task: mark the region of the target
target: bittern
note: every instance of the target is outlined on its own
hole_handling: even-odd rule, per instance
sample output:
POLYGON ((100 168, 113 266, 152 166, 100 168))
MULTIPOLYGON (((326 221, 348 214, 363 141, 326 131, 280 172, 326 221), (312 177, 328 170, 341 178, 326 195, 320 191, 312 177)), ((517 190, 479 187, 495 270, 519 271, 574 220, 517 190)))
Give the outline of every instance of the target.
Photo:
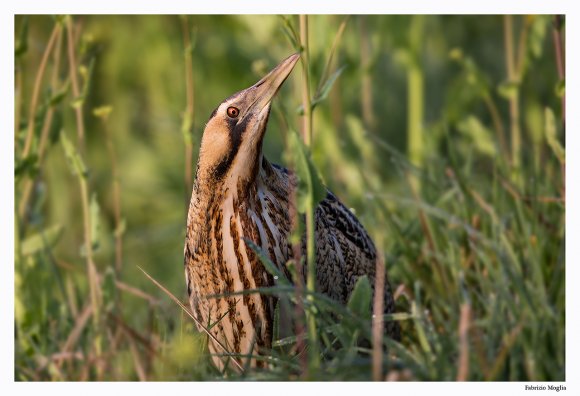
MULTIPOLYGON (((300 54, 294 54, 283 61, 256 84, 227 98, 212 113, 203 133, 192 195, 189 208, 184 251, 185 275, 192 312, 211 335, 208 346, 217 367, 224 368, 224 349, 235 354, 265 353, 272 345, 274 312, 277 301, 275 297, 257 293, 238 293, 246 290, 275 286, 276 280, 266 269, 256 253, 246 241, 252 241, 281 271, 293 257, 293 250, 289 240, 293 221, 290 214, 295 213, 291 198, 297 186, 297 177, 289 170, 271 163, 263 156, 262 146, 273 98, 298 61, 300 54)), ((366 275, 374 286, 377 253, 374 243, 353 213, 329 190, 326 196, 315 208, 315 233, 317 290, 342 303, 346 303, 359 277, 366 275)), ((385 278, 384 308, 386 314, 394 311, 394 302, 389 281, 385 278)), ((393 338, 399 339, 399 326, 393 321, 386 323, 386 333, 393 338)), ((261 366, 264 361, 251 358, 251 366, 261 366)))

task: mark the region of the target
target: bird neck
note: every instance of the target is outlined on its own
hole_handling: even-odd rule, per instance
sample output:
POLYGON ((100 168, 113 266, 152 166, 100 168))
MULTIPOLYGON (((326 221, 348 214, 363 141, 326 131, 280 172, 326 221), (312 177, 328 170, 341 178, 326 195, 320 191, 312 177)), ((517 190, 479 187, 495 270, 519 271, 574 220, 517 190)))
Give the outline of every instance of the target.
POLYGON ((291 182, 288 171, 271 164, 260 152, 256 161, 252 161, 249 171, 241 175, 232 172, 221 180, 213 179, 210 173, 205 172, 198 166, 189 211, 189 217, 194 216, 200 219, 211 215, 215 208, 220 205, 227 199, 231 198, 234 202, 245 203, 255 203, 259 198, 259 191, 266 192, 274 192, 278 195, 284 195, 288 193, 291 182))

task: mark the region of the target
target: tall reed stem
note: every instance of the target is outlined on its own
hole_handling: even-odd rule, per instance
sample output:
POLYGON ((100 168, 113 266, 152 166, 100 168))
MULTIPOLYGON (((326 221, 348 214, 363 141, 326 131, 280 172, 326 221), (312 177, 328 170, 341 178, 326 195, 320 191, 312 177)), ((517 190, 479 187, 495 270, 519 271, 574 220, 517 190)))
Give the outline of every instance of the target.
POLYGON ((123 260, 123 233, 122 226, 121 203, 121 190, 120 179, 116 154, 112 136, 108 126, 108 108, 104 114, 100 115, 103 125, 107 149, 111 165, 111 171, 113 182, 113 192, 112 192, 115 227, 114 235, 115 239, 115 270, 118 276, 121 273, 123 260))
MULTIPOLYGON (((383 348, 384 326, 383 313, 384 315, 384 291, 386 275, 385 265, 382 254, 381 252, 377 252, 376 265, 373 306, 372 333, 372 361, 373 381, 383 381, 383 348)), ((377 246, 383 246, 382 242, 377 246)))
MULTIPOLYGON (((50 105, 46 112, 41 130, 40 139, 37 150, 37 166, 41 170, 44 157, 45 150, 47 146, 48 138, 54 114, 54 105, 50 105)), ((63 34, 62 33, 62 28, 57 28, 56 45, 56 49, 54 50, 51 83, 50 83, 53 94, 58 88, 58 76, 60 65, 61 51, 63 34)), ((30 199, 32 195, 33 189, 37 181, 38 177, 35 179, 27 178, 22 189, 18 211, 20 218, 24 217, 30 199)), ((60 26, 60 22, 57 22, 57 26, 60 26)))
POLYGON ((461 304, 460 311, 460 317, 458 333, 459 337, 459 350, 458 365, 456 381, 467 381, 469 377, 469 339, 468 339, 471 320, 471 307, 469 303, 466 302, 461 304))
POLYGON ((407 100, 408 110, 408 116, 407 120, 408 126, 408 151, 411 162, 417 166, 421 166, 423 162, 424 151, 423 140, 423 126, 424 108, 423 104, 424 96, 424 84, 423 71, 419 61, 421 50, 424 28, 424 16, 420 15, 412 16, 409 34, 409 55, 407 75, 407 84, 408 96, 407 100))
POLYGON ((372 131, 375 131, 376 121, 373 109, 373 91, 372 80, 370 71, 371 63, 371 56, 370 39, 367 27, 367 16, 360 16, 360 61, 362 69, 362 77, 361 86, 362 84, 361 98, 362 114, 365 127, 372 131))
MULTIPOLYGON (((92 222, 90 210, 90 192, 88 176, 88 172, 78 172, 78 177, 80 189, 83 218, 84 239, 87 273, 92 311, 93 324, 96 330, 93 346, 97 360, 102 353, 102 339, 101 316, 100 308, 101 294, 98 271, 94 262, 93 253, 93 247, 92 222)), ((81 97, 81 92, 77 76, 77 66, 74 35, 73 31, 74 27, 72 16, 67 16, 66 19, 69 70, 73 93, 73 99, 75 116, 77 131, 77 145, 78 149, 77 154, 82 162, 85 151, 85 130, 83 110, 85 99, 81 97)), ((103 374, 102 365, 98 363, 97 368, 97 378, 101 378, 103 374)))
POLYGON ((407 73, 408 93, 408 147, 410 160, 413 164, 418 166, 422 165, 423 159, 423 140, 422 133, 423 111, 423 73, 419 65, 411 65, 407 73))
POLYGON ((31 148, 34 135, 35 123, 35 115, 43 77, 45 72, 49 57, 60 33, 61 27, 60 23, 56 23, 48 42, 38 69, 34 85, 32 97, 29 111, 27 136, 22 154, 22 158, 26 158, 29 154, 31 148))
MULTIPOLYGON (((312 116, 310 89, 309 62, 308 23, 308 15, 300 15, 300 41, 302 49, 302 54, 301 58, 303 73, 302 95, 304 112, 303 125, 303 138, 306 146, 311 147, 312 139, 312 127, 313 123, 312 116)), ((315 302, 312 295, 316 287, 316 259, 314 237, 315 228, 314 219, 314 212, 313 199, 310 199, 306 212, 306 251, 307 255, 306 259, 307 269, 307 289, 309 293, 307 298, 311 305, 315 302)), ((307 322, 309 346, 309 371, 308 375, 312 378, 313 373, 318 370, 320 365, 318 348, 317 343, 316 320, 315 315, 310 308, 307 312, 307 322)))
POLYGON ((300 44, 302 49, 301 60, 303 73, 302 88, 302 97, 304 113, 303 122, 303 139, 306 145, 310 147, 312 139, 312 114, 310 90, 309 61, 308 32, 308 15, 300 15, 300 44))
MULTIPOLYGON (((74 45, 75 45, 74 31, 74 25, 71 16, 67 16, 66 20, 67 40, 68 50, 69 70, 74 100, 82 99, 80 97, 81 92, 78 80, 77 69, 77 63, 74 45)), ((85 143, 85 131, 83 119, 83 111, 82 100, 80 104, 74 107, 76 115, 77 129, 77 134, 80 150, 84 155, 85 143)))
MULTIPOLYGON (((556 15, 554 18, 553 37, 558 74, 560 81, 565 81, 565 54, 562 39, 563 15, 556 15)), ((562 126, 565 132, 566 120, 566 96, 564 91, 561 99, 562 113, 561 111, 562 126)), ((565 162, 561 163, 562 181, 561 195, 565 203, 566 178, 565 175, 566 173, 565 162)))
MULTIPOLYGON (((521 137, 519 107, 519 89, 517 87, 509 99, 510 126, 511 136, 511 152, 512 174, 512 182, 518 181, 520 177, 521 156, 521 137)), ((511 15, 504 15, 504 41, 506 64, 507 79, 510 84, 519 84, 519 76, 516 69, 515 54, 513 39, 513 20, 511 15)))
POLYGON ((14 151, 15 153, 19 152, 19 148, 20 122, 22 108, 23 88, 23 79, 22 75, 23 73, 21 64, 19 59, 17 58, 15 68, 15 87, 14 118, 14 151))
MULTIPOLYGON (((563 16, 557 14, 554 18, 553 37, 555 52, 558 75, 560 80, 565 80, 565 58, 564 47, 562 41, 562 35, 561 33, 563 16)), ((565 126, 565 92, 562 96, 562 122, 565 126)))
POLYGON ((183 117, 182 130, 185 147, 185 169, 184 176, 185 198, 185 209, 187 213, 192 188, 193 178, 192 172, 193 166, 193 145, 192 130, 194 118, 194 88, 192 55, 193 47, 191 39, 191 30, 189 24, 188 16, 181 17, 182 25, 182 32, 184 43, 184 59, 186 86, 186 106, 183 117))

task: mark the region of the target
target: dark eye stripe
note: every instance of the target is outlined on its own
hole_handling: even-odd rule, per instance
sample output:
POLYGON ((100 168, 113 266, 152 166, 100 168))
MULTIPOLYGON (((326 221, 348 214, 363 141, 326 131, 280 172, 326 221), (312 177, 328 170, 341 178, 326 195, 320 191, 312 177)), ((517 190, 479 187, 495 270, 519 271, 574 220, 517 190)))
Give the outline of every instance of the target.
POLYGON ((244 132, 248 126, 249 118, 244 118, 241 122, 237 123, 234 119, 227 119, 229 132, 228 136, 230 147, 228 154, 224 157, 214 169, 213 175, 216 180, 223 178, 231 166, 235 157, 239 150, 243 137, 244 132))

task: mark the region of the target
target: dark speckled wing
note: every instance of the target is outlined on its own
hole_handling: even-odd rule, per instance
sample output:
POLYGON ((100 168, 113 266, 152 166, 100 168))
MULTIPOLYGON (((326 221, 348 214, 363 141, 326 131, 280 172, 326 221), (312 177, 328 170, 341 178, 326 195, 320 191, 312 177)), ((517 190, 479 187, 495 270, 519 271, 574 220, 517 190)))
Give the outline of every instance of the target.
MULTIPOLYGON (((374 290, 377 252, 374 243, 362 225, 351 211, 331 192, 327 191, 325 199, 320 202, 315 211, 315 240, 317 263, 316 270, 318 290, 345 305, 348 300, 360 276, 367 275, 374 290)), ((290 190, 296 187, 296 180, 294 174, 283 167, 265 162, 263 166, 274 171, 264 172, 267 176, 264 183, 269 186, 283 186, 288 195, 290 190)), ((384 307, 385 314, 394 312, 394 300, 390 282, 385 274, 384 307)), ((385 323, 385 331, 392 338, 400 340, 400 326, 395 322, 390 321, 385 323)), ((304 236, 302 242, 302 254, 306 255, 306 241, 304 236)))
MULTIPOLYGON (((346 303, 357 281, 360 276, 367 275, 373 288, 375 280, 377 251, 372 240, 353 213, 333 194, 329 191, 326 197, 317 207, 315 216, 316 224, 317 272, 318 283, 323 292, 342 303, 346 303)), ((384 313, 390 313, 394 312, 394 301, 391 286, 385 276, 384 313)), ((399 339, 401 334, 397 322, 386 322, 385 331, 393 338, 399 339)))

